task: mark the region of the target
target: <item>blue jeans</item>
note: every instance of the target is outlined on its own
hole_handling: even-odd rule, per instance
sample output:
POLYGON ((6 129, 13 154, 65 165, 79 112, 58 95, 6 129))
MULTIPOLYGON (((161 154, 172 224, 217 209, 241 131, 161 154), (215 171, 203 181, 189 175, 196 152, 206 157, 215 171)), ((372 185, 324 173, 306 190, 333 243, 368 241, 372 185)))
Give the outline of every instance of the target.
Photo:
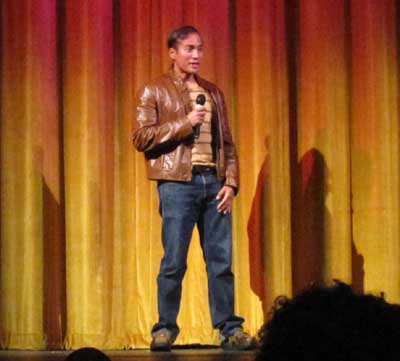
POLYGON ((177 321, 181 298, 182 281, 187 268, 187 255, 194 226, 197 225, 199 232, 201 245, 206 265, 208 280, 208 295, 213 327, 218 328, 223 336, 228 336, 244 322, 243 318, 234 315, 234 277, 231 270, 232 256, 232 221, 231 214, 224 215, 218 212, 216 196, 221 188, 221 184, 214 173, 193 174, 192 182, 159 181, 158 188, 160 203, 160 211, 162 218, 162 239, 164 252, 157 281, 158 287, 158 303, 159 321, 153 326, 152 333, 165 329, 169 330, 175 338, 179 332, 177 321))

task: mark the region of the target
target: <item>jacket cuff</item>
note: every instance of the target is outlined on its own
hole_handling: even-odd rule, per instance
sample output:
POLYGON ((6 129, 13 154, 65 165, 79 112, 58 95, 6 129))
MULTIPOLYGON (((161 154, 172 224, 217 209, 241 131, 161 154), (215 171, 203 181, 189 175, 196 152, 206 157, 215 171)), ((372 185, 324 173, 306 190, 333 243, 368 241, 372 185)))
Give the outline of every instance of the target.
POLYGON ((180 132, 182 136, 182 138, 184 138, 188 136, 193 134, 194 132, 193 128, 190 121, 189 122, 188 118, 184 118, 182 122, 182 124, 183 124, 181 129, 180 132))

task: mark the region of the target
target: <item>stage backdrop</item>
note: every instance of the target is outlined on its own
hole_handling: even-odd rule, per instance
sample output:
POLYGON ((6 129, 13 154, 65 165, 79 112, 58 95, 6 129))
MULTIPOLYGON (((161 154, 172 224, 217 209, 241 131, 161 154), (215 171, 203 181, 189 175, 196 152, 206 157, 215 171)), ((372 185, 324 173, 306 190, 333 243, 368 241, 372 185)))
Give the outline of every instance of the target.
MULTIPOLYGON (((144 157, 133 149, 131 137, 135 93, 139 86, 169 68, 165 38, 172 29, 188 23, 200 28, 206 46, 202 75, 219 85, 226 95, 232 131, 240 157, 242 186, 234 205, 234 271, 236 275, 236 311, 246 318, 245 328, 255 334, 277 295, 291 295, 313 281, 339 279, 353 284, 357 290, 383 294, 389 301, 400 302, 399 102, 400 6, 397 0, 148 0, 2 0, 0 12, 1 125, 0 132, 1 153, 0 343, 2 348, 29 349, 75 348, 87 345, 112 349, 148 347, 150 326, 156 321, 156 278, 162 253, 156 187, 146 179, 144 157)), ((218 344, 218 333, 211 330, 205 269, 197 234, 193 235, 179 321, 182 330, 177 343, 218 344)))

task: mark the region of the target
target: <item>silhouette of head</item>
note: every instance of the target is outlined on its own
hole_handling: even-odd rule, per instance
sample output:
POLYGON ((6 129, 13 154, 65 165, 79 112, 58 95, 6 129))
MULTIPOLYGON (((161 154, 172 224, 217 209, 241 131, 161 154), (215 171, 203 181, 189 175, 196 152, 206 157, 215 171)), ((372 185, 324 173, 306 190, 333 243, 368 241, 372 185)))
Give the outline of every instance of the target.
POLYGON ((261 329, 259 333, 261 341, 260 349, 255 361, 382 361, 389 361, 400 360, 400 306, 387 303, 384 299, 370 295, 363 295, 355 294, 349 286, 337 281, 333 287, 313 286, 297 295, 293 299, 281 298, 277 299, 271 318, 261 329))
POLYGON ((95 348, 89 347, 84 347, 86 348, 81 348, 76 350, 70 354, 69 354, 65 360, 66 361, 112 361, 109 357, 99 350, 95 348))

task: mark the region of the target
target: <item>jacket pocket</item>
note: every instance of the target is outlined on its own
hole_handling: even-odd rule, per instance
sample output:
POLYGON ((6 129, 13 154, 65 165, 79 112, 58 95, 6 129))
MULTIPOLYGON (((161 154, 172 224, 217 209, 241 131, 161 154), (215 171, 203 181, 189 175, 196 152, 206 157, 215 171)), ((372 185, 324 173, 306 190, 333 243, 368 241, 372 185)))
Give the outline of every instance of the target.
POLYGON ((172 152, 164 154, 162 157, 162 163, 163 169, 169 170, 173 169, 175 161, 175 155, 176 157, 175 151, 172 151, 172 152))

